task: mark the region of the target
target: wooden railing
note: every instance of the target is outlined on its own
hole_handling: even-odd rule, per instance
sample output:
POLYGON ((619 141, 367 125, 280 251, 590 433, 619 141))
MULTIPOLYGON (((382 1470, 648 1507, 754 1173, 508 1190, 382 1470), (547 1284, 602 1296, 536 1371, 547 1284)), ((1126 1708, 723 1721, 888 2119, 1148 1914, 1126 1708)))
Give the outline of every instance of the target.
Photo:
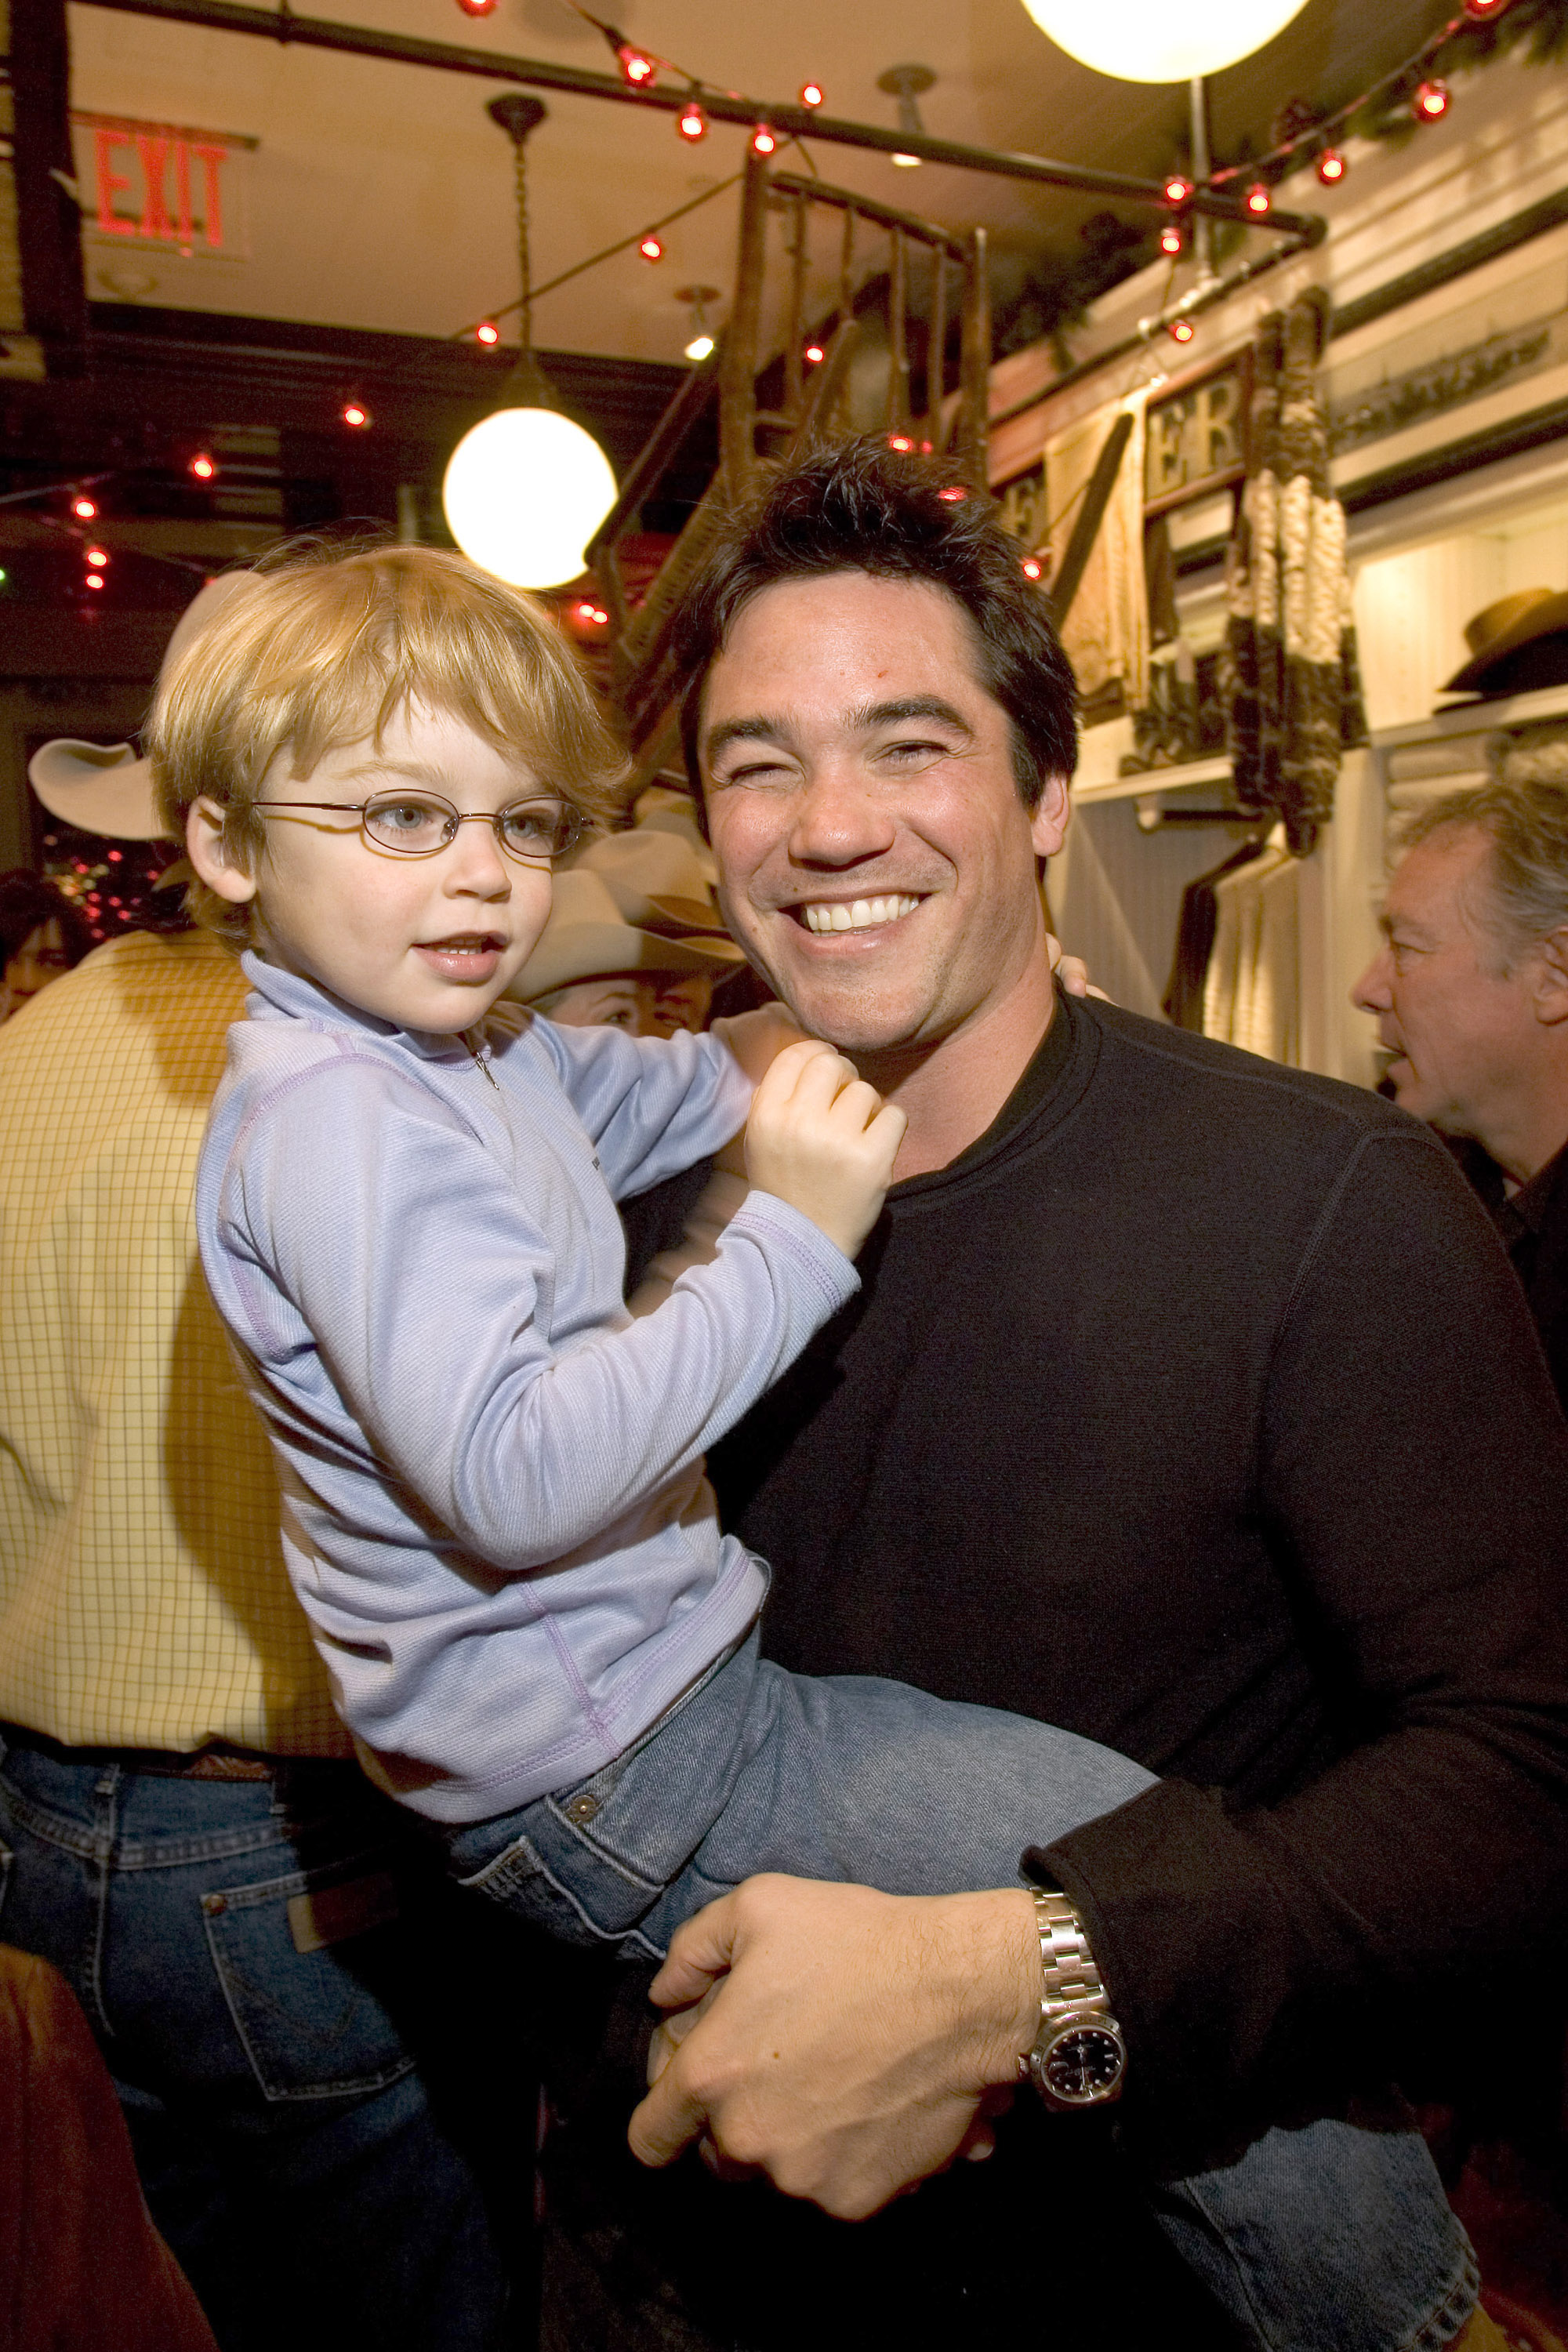
POLYGON ((860 341, 854 299, 866 276, 861 249, 866 229, 886 237, 889 363, 882 423, 894 444, 951 452, 969 479, 985 482, 990 322, 985 230, 960 237, 932 223, 816 180, 773 173, 753 149, 743 175, 734 296, 727 325, 713 355, 692 369, 628 473, 616 501, 588 549, 588 562, 605 599, 612 624, 612 691, 626 727, 638 784, 678 761, 677 717, 671 702, 670 635, 681 596, 713 543, 727 512, 751 494, 764 465, 784 461, 847 428, 850 364, 860 341), (639 604, 629 601, 618 551, 695 423, 715 397, 719 410, 718 464, 713 477, 639 604), (778 353, 762 348, 763 304, 769 272, 769 220, 777 211, 787 224, 782 252, 787 270, 779 406, 759 405, 757 381, 778 353), (825 356, 814 368, 805 364, 813 223, 825 213, 839 216, 837 303, 817 338, 825 356), (918 256, 931 273, 923 409, 912 415, 910 354, 911 259, 918 256), (957 395, 945 394, 945 347, 954 310, 961 323, 957 395))

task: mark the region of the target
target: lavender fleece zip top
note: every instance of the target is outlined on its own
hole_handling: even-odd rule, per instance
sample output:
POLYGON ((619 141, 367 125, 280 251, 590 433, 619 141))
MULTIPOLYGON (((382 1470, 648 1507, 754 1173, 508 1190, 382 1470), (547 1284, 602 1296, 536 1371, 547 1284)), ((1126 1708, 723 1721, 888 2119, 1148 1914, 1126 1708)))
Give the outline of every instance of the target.
POLYGON ((430 1819, 458 1822, 499 1813, 586 1777, 623 1750, 751 1623, 763 1599, 765 1569, 719 1527, 702 1459, 859 1286, 853 1266, 812 1223, 779 1199, 754 1191, 727 1230, 717 1262, 685 1274, 656 1314, 634 1324, 622 1305, 623 1237, 615 1205, 712 1152, 742 1123, 751 1087, 728 1050, 710 1036, 639 1042, 615 1029, 562 1029, 536 1016, 450 1037, 396 1029, 247 954, 248 1018, 234 1029, 199 1167, 195 1216, 206 1279, 274 1441, 282 1489, 284 1557, 365 1766, 377 1783, 430 1819))

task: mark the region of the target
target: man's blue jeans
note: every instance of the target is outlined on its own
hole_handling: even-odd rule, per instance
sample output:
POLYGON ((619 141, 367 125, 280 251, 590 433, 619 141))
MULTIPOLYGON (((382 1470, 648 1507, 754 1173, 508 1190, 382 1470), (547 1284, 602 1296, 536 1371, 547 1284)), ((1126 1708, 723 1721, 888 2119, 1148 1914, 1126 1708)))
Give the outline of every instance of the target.
MULTIPOLYGON (((469 2156, 434 2110, 423 2057, 433 1994, 417 1910, 431 1894, 426 1842, 348 1763, 280 1763, 272 1781, 187 1780, 73 1758, 24 1734, 0 1740, 0 1938, 53 1961, 84 2004, 125 2109, 150 2209, 195 2284, 225 2352, 373 2346, 380 2352, 492 2352, 510 2342, 510 2290, 469 2156)), ((533 2116, 510 2119, 526 2148, 533 2116)))
MULTIPOLYGON (((459 1877, 566 1942, 617 1941, 660 1957, 679 1922, 746 1875, 762 1870, 874 1885, 890 1893, 961 1892, 1010 1883, 1026 1843, 1044 1844, 1135 1796, 1153 1777, 1129 1759, 1052 1727, 868 1677, 797 1677, 760 1658, 755 1631, 633 1747, 592 1779, 497 1819, 445 1832, 449 1865, 459 1877)), ((1426 2146, 1414 2128, 1376 2131, 1326 2118, 1295 2129, 1273 2128, 1231 2166, 1149 2189, 1157 2219, 1180 2252, 1253 2342, 1279 2352, 1433 2352, 1458 2332, 1479 2287, 1471 2248, 1449 2209, 1426 2146)))

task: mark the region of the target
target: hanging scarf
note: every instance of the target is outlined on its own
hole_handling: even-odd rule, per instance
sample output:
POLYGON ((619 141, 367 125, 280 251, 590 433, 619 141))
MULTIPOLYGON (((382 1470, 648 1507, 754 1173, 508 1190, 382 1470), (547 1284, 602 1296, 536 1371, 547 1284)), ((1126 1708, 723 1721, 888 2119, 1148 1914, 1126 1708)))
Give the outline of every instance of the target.
POLYGON ((1315 380, 1329 315, 1328 298, 1316 289, 1264 321, 1257 340, 1247 477, 1227 558, 1227 624, 1225 674, 1228 741, 1237 799, 1248 813, 1279 814, 1293 855, 1309 855, 1331 814, 1342 750, 1365 740, 1366 728, 1356 661, 1342 506, 1331 494, 1326 425, 1315 380))

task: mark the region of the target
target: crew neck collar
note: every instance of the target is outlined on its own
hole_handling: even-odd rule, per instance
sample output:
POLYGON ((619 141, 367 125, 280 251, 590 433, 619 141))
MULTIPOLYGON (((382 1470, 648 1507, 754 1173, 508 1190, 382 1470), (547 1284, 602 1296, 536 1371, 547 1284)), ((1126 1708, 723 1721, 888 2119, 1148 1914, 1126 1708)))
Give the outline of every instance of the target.
POLYGON ((1092 1029, 1081 1008, 1058 989, 1052 1020, 1017 1082, 990 1126, 950 1163, 892 1186, 888 1196, 889 1206, 917 1199, 988 1168, 1065 1093, 1070 1066, 1083 1058, 1092 1041, 1092 1029))

